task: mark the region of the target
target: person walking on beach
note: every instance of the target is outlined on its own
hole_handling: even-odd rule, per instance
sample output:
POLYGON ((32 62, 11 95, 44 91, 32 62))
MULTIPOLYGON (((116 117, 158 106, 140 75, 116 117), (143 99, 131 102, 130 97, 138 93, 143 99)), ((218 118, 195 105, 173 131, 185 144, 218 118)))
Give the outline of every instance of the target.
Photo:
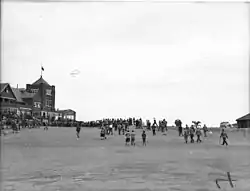
POLYGON ((104 126, 103 128, 102 126, 100 134, 101 140, 102 140, 106 139, 105 130, 104 126))
POLYGON ((80 135, 81 127, 79 123, 75 124, 77 125, 76 130, 77 141, 80 137, 80 135))
POLYGON ((47 122, 44 122, 44 126, 45 124, 44 129, 45 130, 47 131, 48 130, 48 126, 47 122))
POLYGON ((191 126, 190 131, 190 137, 191 141, 189 142, 194 143, 194 137, 195 131, 194 126, 191 126))
POLYGON ((220 141, 222 137, 223 143, 221 145, 227 144, 225 145, 228 146, 227 140, 228 138, 227 134, 223 128, 220 136, 220 141))
POLYGON ((196 131, 197 141, 195 142, 199 143, 197 142, 201 143, 202 142, 200 138, 202 134, 200 129, 198 127, 196 131))
POLYGON ((143 130, 142 137, 143 146, 146 146, 146 140, 147 136, 145 130, 143 130))
POLYGON ((162 135, 167 135, 167 121, 164 119, 163 118, 162 125, 162 135))

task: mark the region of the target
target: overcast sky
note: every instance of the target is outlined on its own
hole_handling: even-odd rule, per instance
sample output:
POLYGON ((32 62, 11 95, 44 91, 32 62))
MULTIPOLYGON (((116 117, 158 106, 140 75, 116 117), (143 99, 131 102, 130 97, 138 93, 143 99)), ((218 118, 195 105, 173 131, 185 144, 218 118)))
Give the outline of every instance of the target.
POLYGON ((229 121, 234 123, 237 118, 249 113, 249 15, 247 5, 238 3, 224 4, 206 4, 142 3, 17 3, 2 3, 2 60, 1 77, 2 82, 8 82, 13 86, 25 87, 27 83, 32 83, 40 77, 40 67, 42 62, 45 70, 43 76, 48 83, 56 86, 56 108, 65 109, 70 108, 76 111, 78 120, 89 120, 100 119, 104 117, 128 117, 132 116, 151 119, 155 117, 159 119, 166 118, 171 125, 175 119, 180 118, 184 124, 190 124, 194 120, 199 120, 209 125, 218 125, 223 121, 229 121), (77 68, 81 73, 74 77, 69 74, 77 68))

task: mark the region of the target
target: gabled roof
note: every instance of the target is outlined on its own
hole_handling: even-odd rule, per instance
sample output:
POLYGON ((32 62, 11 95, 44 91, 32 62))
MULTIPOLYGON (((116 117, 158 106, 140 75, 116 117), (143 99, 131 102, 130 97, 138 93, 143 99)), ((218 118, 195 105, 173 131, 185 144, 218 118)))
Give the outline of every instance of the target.
POLYGON ((30 93, 24 90, 26 89, 22 88, 12 88, 14 87, 11 88, 18 102, 23 102, 23 98, 32 98, 37 94, 35 93, 30 93))
POLYGON ((250 120, 250 113, 236 120, 237 121, 239 121, 250 120))
POLYGON ((32 84, 33 85, 45 84, 50 86, 42 77, 42 75, 39 79, 32 84))
POLYGON ((13 94, 14 99, 16 99, 16 96, 13 91, 9 83, 0 83, 0 94, 2 94, 4 90, 8 87, 10 88, 8 89, 10 89, 12 94, 13 94))
POLYGON ((11 87, 12 90, 16 98, 16 101, 19 102, 23 102, 21 95, 22 94, 18 88, 15 88, 11 87))
POLYGON ((6 87, 6 86, 10 84, 6 83, 0 83, 0 93, 2 93, 2 92, 6 87))

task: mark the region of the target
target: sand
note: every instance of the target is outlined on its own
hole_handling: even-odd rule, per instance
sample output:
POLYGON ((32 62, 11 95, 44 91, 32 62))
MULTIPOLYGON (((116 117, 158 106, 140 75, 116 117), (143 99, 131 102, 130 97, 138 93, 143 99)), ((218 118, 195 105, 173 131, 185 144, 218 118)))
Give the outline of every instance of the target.
POLYGON ((162 136, 159 132, 154 138, 151 132, 148 132, 149 141, 147 147, 142 147, 140 136, 140 130, 137 130, 136 141, 136 146, 124 147, 124 136, 111 136, 106 140, 100 140, 98 129, 83 128, 81 132, 79 141, 76 139, 75 128, 50 128, 47 132, 42 129, 23 130, 18 134, 1 137, 1 158, 2 190, 7 191, 113 191, 147 191, 151 190, 160 191, 206 191, 227 190, 250 191, 250 141, 249 136, 244 137, 242 132, 234 131, 228 131, 230 145, 226 147, 219 145, 219 133, 215 132, 207 138, 200 144, 185 144, 183 137, 178 137, 176 130, 170 130, 167 136, 162 136), (215 179, 220 178, 227 179, 226 172, 230 172, 233 180, 234 187, 232 188, 227 180, 220 183, 222 189, 216 188, 215 179))

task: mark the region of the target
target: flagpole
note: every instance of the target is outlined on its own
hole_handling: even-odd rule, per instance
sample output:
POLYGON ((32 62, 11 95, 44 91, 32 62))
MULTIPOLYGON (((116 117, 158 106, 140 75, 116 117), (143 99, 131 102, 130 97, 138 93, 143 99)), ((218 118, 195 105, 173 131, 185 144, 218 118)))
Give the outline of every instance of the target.
POLYGON ((41 68, 40 66, 41 74, 41 78, 42 76, 42 62, 41 64, 41 68))
POLYGON ((41 76, 42 78, 43 67, 41 62, 41 76))

